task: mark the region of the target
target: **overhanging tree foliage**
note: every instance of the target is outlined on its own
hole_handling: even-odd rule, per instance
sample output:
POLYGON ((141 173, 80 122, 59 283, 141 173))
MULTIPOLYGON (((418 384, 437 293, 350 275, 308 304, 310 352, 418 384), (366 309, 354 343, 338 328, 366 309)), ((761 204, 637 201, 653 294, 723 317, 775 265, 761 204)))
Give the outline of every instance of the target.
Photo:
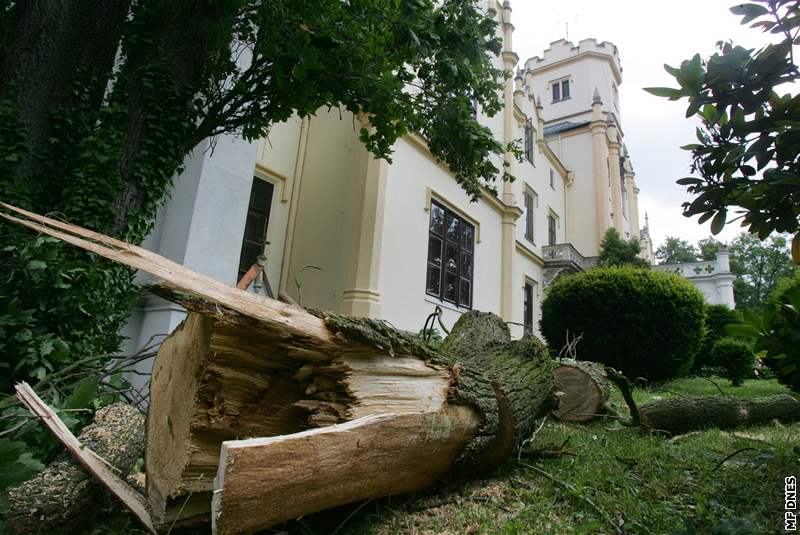
POLYGON ((793 254, 796 263, 800 263, 800 97, 789 93, 780 94, 778 87, 796 81, 800 74, 792 51, 800 35, 800 4, 795 0, 755 0, 730 8, 733 13, 742 17, 742 24, 752 23, 750 27, 759 28, 776 40, 757 50, 747 49, 729 42, 718 42, 719 51, 704 61, 699 54, 675 68, 665 65, 665 69, 676 78, 680 88, 648 88, 649 93, 674 100, 688 98, 687 118, 695 116, 701 121, 697 131, 697 141, 682 148, 692 151, 694 176, 678 180, 694 198, 683 205, 685 216, 699 215, 700 224, 710 219, 712 232, 718 234, 727 222, 738 219, 762 240, 774 231, 794 233, 793 254), (733 219, 729 218, 729 209, 740 215, 733 219))
MULTIPOLYGON (((334 106, 369 115, 372 128, 360 130, 360 138, 375 156, 389 158, 394 141, 414 130, 427 138, 432 153, 450 167, 459 183, 473 198, 505 173, 493 164, 493 157, 508 149, 473 118, 473 102, 490 116, 501 110, 499 95, 505 74, 494 67, 490 59, 501 49, 491 14, 480 11, 476 3, 463 1, 313 0, 98 1, 58 0, 50 2, 0 2, 0 200, 65 219, 137 244, 146 236, 186 156, 199 144, 224 133, 236 133, 249 140, 265 137, 272 123, 334 106)), ((43 376, 83 355, 102 354, 118 349, 118 330, 136 296, 131 270, 76 251, 3 224, 0 228, 0 345, 0 366, 10 369, 0 381, 2 391, 15 379, 43 376)))

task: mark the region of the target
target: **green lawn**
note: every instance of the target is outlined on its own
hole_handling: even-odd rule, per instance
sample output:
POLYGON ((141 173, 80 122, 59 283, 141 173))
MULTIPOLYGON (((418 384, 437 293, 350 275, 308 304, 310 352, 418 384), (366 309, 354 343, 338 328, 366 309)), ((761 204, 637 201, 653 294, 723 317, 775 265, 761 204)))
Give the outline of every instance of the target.
MULTIPOLYGON (((800 476, 800 424, 782 425, 778 423, 726 432, 712 430, 686 435, 675 442, 637 432, 609 418, 588 424, 564 424, 548 419, 531 447, 540 452, 510 460, 487 479, 458 483, 413 496, 374 500, 307 517, 264 533, 348 535, 499 534, 702 534, 731 535, 783 533, 783 478, 791 474, 800 476), (755 530, 736 531, 720 530, 718 524, 736 517, 745 519, 755 530), (739 452, 720 465, 726 456, 739 452)), ((718 387, 706 379, 680 379, 662 386, 635 390, 638 403, 678 395, 717 395, 718 387)), ((712 379, 725 393, 745 397, 759 397, 788 392, 774 380, 748 381, 742 387, 732 388, 725 379, 712 379)), ((114 522, 101 521, 93 534, 137 533, 127 519, 117 518, 114 522)), ((613 401, 623 414, 628 414, 617 392, 613 401)), ((208 531, 176 531, 174 535, 204 533, 208 531)))
MULTIPOLYGON (((712 531, 714 526, 732 517, 744 518, 755 527, 755 533, 772 534, 781 533, 783 513, 783 478, 789 474, 800 475, 800 424, 782 425, 778 423, 728 432, 710 430, 686 436, 674 442, 621 427, 611 419, 583 425, 547 421, 532 448, 553 450, 528 459, 508 461, 492 478, 451 487, 429 495, 403 500, 369 502, 338 531, 339 535, 448 533, 455 535, 477 533, 583 534, 622 533, 660 534, 679 533, 750 533, 754 531, 712 531), (528 466, 534 465, 564 484, 560 486, 528 466), (744 448, 748 448, 718 466, 725 457, 744 448)), ((717 386, 705 379, 680 379, 663 386, 635 390, 638 403, 678 395, 718 395, 717 386)), ((749 398, 788 392, 773 380, 750 381, 735 389, 724 379, 714 378, 714 382, 726 393, 749 398)), ((299 533, 328 532, 308 523, 291 527, 299 533)), ((617 395, 615 405, 623 407, 622 399, 617 395)))

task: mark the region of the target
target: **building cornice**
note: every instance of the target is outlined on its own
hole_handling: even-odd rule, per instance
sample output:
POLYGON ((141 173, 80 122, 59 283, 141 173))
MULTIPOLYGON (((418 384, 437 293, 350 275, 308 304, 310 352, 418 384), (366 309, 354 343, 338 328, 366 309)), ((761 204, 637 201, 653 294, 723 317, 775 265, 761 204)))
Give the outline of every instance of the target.
POLYGON ((545 72, 561 66, 566 65, 588 56, 594 57, 608 62, 611 66, 615 81, 619 86, 622 82, 621 74, 613 58, 606 54, 591 50, 586 50, 566 58, 541 66, 528 66, 529 59, 526 63, 526 68, 537 74, 545 72))

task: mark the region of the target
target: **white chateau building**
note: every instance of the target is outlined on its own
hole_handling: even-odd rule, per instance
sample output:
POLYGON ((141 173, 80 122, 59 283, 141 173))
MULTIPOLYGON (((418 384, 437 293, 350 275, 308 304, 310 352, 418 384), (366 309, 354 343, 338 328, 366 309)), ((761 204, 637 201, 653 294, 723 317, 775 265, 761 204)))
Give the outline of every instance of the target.
MULTIPOLYGON (((505 84, 504 111, 492 118, 477 114, 501 141, 524 140, 526 158, 520 163, 509 154, 504 157, 517 180, 500 184, 498 197, 487 193, 472 203, 445 166, 435 161, 421 136, 408 135, 395 144, 392 164, 372 158, 357 139, 360 118, 335 110, 275 125, 268 139, 251 143, 232 136, 220 138, 212 152, 206 144, 196 147, 144 246, 192 269, 232 285, 266 248, 268 280, 274 292, 285 292, 306 306, 384 319, 401 329, 417 332, 438 305, 449 328, 466 309, 493 311, 511 324, 513 334, 520 337, 524 326, 537 330, 543 291, 558 274, 591 268, 604 232, 613 225, 625 237, 642 236, 644 258, 653 259, 647 228, 640 229, 636 179, 625 145, 618 91, 623 75, 616 46, 588 38, 576 44, 563 40, 556 41, 541 55, 521 63, 512 46, 511 7, 492 0, 485 5, 497 11, 504 47, 497 65, 516 75, 505 84)), ((129 351, 143 346, 153 335, 170 333, 184 317, 183 308, 147 295, 125 328, 129 351)))

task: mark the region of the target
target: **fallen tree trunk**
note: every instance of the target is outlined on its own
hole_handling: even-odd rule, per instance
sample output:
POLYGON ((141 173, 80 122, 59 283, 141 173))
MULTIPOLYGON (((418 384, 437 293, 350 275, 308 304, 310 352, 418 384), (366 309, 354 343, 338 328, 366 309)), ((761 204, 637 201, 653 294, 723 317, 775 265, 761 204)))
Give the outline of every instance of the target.
POLYGON ((747 399, 728 396, 679 397, 644 404, 640 407, 641 425, 654 431, 677 435, 711 427, 726 429, 770 423, 774 420, 786 423, 800 421, 800 402, 789 394, 763 398, 747 399))
POLYGON ((472 312, 462 315, 439 351, 431 348, 416 337, 394 329, 383 321, 323 313, 317 314, 227 286, 145 250, 93 232, 4 205, 24 218, 0 213, 5 218, 163 279, 152 291, 189 309, 188 318, 161 344, 152 375, 145 458, 148 500, 156 527, 166 527, 177 521, 208 520, 215 475, 214 518, 219 533, 247 532, 298 516, 367 497, 422 489, 446 472, 469 475, 493 468, 512 453, 516 445, 529 436, 536 418, 552 409, 554 398, 552 363, 543 344, 531 336, 512 342, 506 325, 494 314, 472 312), (333 481, 342 474, 371 474, 371 454, 351 454, 362 449, 358 432, 377 429, 384 442, 371 442, 374 448, 394 448, 394 458, 385 460, 381 479, 359 477, 358 481, 332 486, 326 494, 307 486, 313 482, 333 481), (292 474, 284 468, 296 456, 309 462, 306 485, 292 485, 292 474), (331 451, 313 455, 296 445, 318 443, 331 451), (236 460, 268 467, 242 474, 236 460), (416 467, 425 457, 432 465, 420 472, 416 467), (242 510, 253 516, 240 528, 242 510), (269 507, 253 507, 255 503, 273 504, 269 507), (220 448, 227 456, 220 463, 220 448))
POLYGON ((597 363, 570 359, 562 359, 557 362, 554 371, 555 381, 559 399, 558 408, 553 411, 553 415, 560 420, 574 422, 586 422, 605 412, 610 394, 611 387, 602 365, 597 363))
POLYGON ((787 394, 762 398, 748 399, 724 396, 677 397, 651 402, 638 406, 633 398, 631 382, 622 374, 611 368, 605 368, 607 376, 620 390, 631 412, 631 420, 623 424, 640 428, 645 431, 673 435, 678 435, 709 428, 728 429, 743 426, 766 424, 775 420, 787 423, 800 421, 800 401, 792 396, 787 394))
MULTIPOLYGON (((9 510, 6 520, 6 533, 38 533, 53 530, 60 532, 78 532, 80 526, 102 495, 102 488, 69 453, 64 452, 52 463, 36 476, 17 487, 8 490, 7 495, 9 510)), ((101 408, 95 415, 94 423, 84 428, 78 437, 78 441, 116 469, 124 478, 144 452, 144 416, 132 406, 120 403, 101 408)))

